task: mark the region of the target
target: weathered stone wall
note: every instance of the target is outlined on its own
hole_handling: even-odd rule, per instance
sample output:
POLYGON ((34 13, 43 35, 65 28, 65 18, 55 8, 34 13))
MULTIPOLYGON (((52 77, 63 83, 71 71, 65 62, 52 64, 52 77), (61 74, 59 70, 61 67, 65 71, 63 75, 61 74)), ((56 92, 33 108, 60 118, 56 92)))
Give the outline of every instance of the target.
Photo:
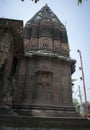
POLYGON ((28 115, 49 116, 58 116, 62 115, 63 116, 67 116, 71 115, 71 113, 75 113, 75 110, 72 103, 72 98, 71 79, 71 64, 67 63, 69 62, 62 61, 56 58, 44 56, 43 56, 34 55, 30 57, 26 57, 19 61, 17 69, 16 78, 16 87, 14 93, 13 107, 21 111, 20 113, 26 115, 24 114, 28 115), (25 113, 21 112, 24 110, 25 113), (71 110, 72 112, 70 113, 71 110), (35 112, 34 110, 35 108, 35 112), (56 112, 55 110, 56 108, 56 112), (64 112, 65 110, 65 114, 64 112))
POLYGON ((23 54, 23 49, 24 51, 23 46, 24 48, 23 41, 23 22, 18 20, 14 20, 8 19, 0 18, 0 105, 2 105, 3 103, 3 105, 7 104, 8 105, 12 105, 13 90, 15 89, 14 86, 15 75, 17 70, 17 65, 18 59, 20 59, 21 58, 23 54))
POLYGON ((29 105, 33 104, 34 100, 37 104, 57 105, 61 105, 59 106, 66 105, 66 106, 72 104, 71 95, 72 92, 71 87, 71 74, 70 65, 59 61, 44 57, 31 57, 33 58, 28 58, 24 60, 20 63, 17 77, 17 82, 16 95, 17 100, 19 100, 22 99, 21 104, 23 101, 23 105, 25 104, 29 105), (32 94, 37 95, 36 98, 32 96, 34 95, 32 94), (38 75, 40 79, 36 79, 37 77, 38 75), (41 98, 43 98, 41 102, 39 99, 41 98), (43 80, 41 81, 36 81, 38 80, 43 80), (43 94, 47 93, 46 94, 46 95, 43 94), (18 98, 19 95, 19 99, 18 98), (21 95, 23 96, 20 96, 21 95))

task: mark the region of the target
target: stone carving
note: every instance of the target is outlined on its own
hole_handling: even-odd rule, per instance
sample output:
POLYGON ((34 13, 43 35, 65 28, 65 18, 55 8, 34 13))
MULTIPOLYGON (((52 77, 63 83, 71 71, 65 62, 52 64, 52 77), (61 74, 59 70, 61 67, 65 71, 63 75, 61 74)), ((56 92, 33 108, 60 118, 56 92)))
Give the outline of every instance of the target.
POLYGON ((62 85, 64 86, 68 86, 68 77, 64 76, 63 78, 62 76, 62 85))
MULTIPOLYGON (((44 103, 48 103, 49 99, 50 101, 49 97, 51 89, 50 87, 53 87, 51 85, 51 81, 52 73, 45 71, 38 71, 37 73, 36 71, 35 77, 36 81, 35 82, 35 89, 34 87, 36 94, 37 92, 36 96, 37 94, 36 99, 38 99, 38 100, 41 104, 44 103)), ((34 94, 34 100, 35 98, 35 92, 34 94)))

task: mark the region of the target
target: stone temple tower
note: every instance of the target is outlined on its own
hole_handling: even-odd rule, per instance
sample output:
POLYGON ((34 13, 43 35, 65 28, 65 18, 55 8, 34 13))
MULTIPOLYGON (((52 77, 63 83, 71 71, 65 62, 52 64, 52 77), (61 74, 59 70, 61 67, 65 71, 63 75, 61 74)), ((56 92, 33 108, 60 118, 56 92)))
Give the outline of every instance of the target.
POLYGON ((13 107, 15 108, 19 108, 18 114, 19 113, 20 114, 34 116, 56 117, 67 116, 75 116, 75 110, 72 103, 72 87, 71 76, 74 72, 74 68, 75 60, 72 60, 69 55, 69 48, 67 34, 66 29, 65 27, 57 17, 51 10, 47 5, 46 5, 29 20, 26 24, 24 28, 24 57, 20 62, 18 65, 16 72, 17 78, 17 84, 15 93, 15 97, 13 103, 13 107))
POLYGON ((81 117, 76 111, 73 105, 72 100, 72 87, 71 76, 75 70, 75 60, 71 59, 69 52, 69 47, 66 28, 57 17, 51 10, 47 5, 46 5, 39 11, 26 23, 23 29, 23 20, 16 20, 4 18, 0 18, 0 130, 86 130, 90 129, 90 121, 88 117, 81 117))

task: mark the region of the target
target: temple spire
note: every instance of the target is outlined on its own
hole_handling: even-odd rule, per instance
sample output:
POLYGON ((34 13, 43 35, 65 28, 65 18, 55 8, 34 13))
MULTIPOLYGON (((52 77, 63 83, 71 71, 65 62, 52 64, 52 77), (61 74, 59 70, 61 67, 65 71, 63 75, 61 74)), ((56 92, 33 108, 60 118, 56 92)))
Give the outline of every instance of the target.
POLYGON ((44 5, 48 7, 48 4, 47 3, 44 5))

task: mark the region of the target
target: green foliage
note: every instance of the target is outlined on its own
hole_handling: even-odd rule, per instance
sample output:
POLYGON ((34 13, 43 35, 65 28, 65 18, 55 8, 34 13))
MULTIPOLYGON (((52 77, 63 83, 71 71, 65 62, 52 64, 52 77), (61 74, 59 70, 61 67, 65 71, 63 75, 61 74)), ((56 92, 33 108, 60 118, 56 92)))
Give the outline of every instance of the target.
MULTIPOLYGON (((31 0, 35 2, 33 3, 36 3, 40 0, 31 0)), ((23 1, 25 0, 20 0, 23 1)))
MULTIPOLYGON (((83 0, 78 0, 78 4, 82 4, 83 0)), ((86 0, 86 1, 87 1, 88 0, 86 0)))
MULTIPOLYGON (((78 4, 82 4, 82 0, 78 0, 78 4)), ((36 3, 40 0, 31 0, 35 2, 33 3, 36 3)), ((25 0, 20 0, 23 1, 25 0)))
POLYGON ((77 81, 77 79, 72 79, 72 83, 73 82, 77 81))
POLYGON ((40 0, 31 0, 34 1, 36 3, 40 0))
POLYGON ((82 0, 78 0, 78 4, 82 4, 82 0))
POLYGON ((80 109, 78 109, 79 102, 78 101, 75 97, 73 100, 73 104, 76 109, 76 111, 80 116, 80 109))
POLYGON ((78 100, 75 98, 73 100, 73 105, 75 106, 79 104, 78 100))
POLYGON ((77 79, 72 79, 71 78, 72 86, 74 86, 76 80, 77 82, 77 79))

